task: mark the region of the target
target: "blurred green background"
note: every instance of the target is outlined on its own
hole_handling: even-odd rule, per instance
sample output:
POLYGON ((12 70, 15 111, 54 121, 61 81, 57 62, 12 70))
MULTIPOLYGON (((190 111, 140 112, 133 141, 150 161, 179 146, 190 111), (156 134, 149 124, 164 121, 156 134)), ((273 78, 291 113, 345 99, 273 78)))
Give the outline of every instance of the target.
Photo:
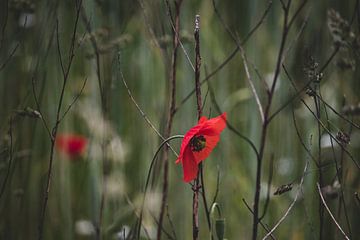
MULTIPOLYGON (((102 190, 105 194, 101 231, 103 239, 123 239, 123 233, 135 228, 146 178, 152 157, 162 140, 148 125, 129 97, 120 75, 120 68, 134 98, 160 133, 165 131, 170 94, 169 73, 171 68, 172 30, 165 1, 96 0, 83 2, 75 37, 75 50, 64 95, 61 113, 79 96, 59 126, 58 134, 73 133, 85 136, 88 140, 86 152, 76 159, 71 159, 55 149, 51 186, 44 224, 44 239, 94 239, 100 213, 102 190), (92 41, 96 41, 99 51, 98 64, 92 41), (100 69, 101 90, 99 87, 98 69, 100 69)), ((17 115, 27 107, 40 111, 50 130, 56 122, 57 109, 63 83, 61 61, 67 66, 76 16, 76 1, 4 0, 0 2, 0 104, 0 184, 4 189, 0 199, 0 239, 36 239, 44 198, 51 145, 51 141, 41 119, 17 115), (34 91, 41 107, 35 103, 34 91)), ((297 97, 272 120, 267 138, 262 175, 260 211, 266 200, 270 161, 273 157, 273 175, 270 187, 270 200, 267 213, 263 220, 271 228, 280 218, 294 199, 306 161, 310 162, 300 196, 287 218, 274 233, 277 239, 319 239, 319 196, 316 186, 319 170, 300 142, 293 122, 293 111, 303 142, 316 158, 321 148, 323 185, 336 192, 335 196, 326 198, 327 203, 345 232, 352 235, 351 239, 359 239, 360 206, 353 193, 359 190, 359 170, 337 144, 331 148, 329 135, 323 129, 319 137, 317 120, 297 97), (280 195, 272 195, 278 186, 294 182, 294 190, 280 195), (336 177, 335 158, 343 172, 340 191, 336 177), (343 190, 349 225, 340 201, 343 190)), ((359 102, 359 49, 356 44, 358 40, 360 11, 357 1, 308 1, 292 25, 286 44, 285 65, 299 89, 308 81, 306 66, 311 55, 321 68, 337 47, 333 41, 340 33, 329 31, 329 22, 328 11, 333 8, 348 24, 354 18, 350 27, 343 26, 348 34, 340 43, 340 49, 325 69, 319 86, 323 99, 340 113, 344 106, 356 106, 359 102)), ((251 239, 252 215, 243 202, 244 198, 251 207, 255 189, 256 157, 247 142, 226 128, 216 149, 205 162, 204 171, 207 198, 211 202, 217 190, 217 177, 219 173, 219 191, 217 199, 226 220, 226 239, 251 239)), ((263 104, 268 100, 262 81, 271 84, 282 34, 283 12, 280 1, 269 2, 264 0, 242 1, 216 1, 217 8, 231 31, 243 39, 259 21, 268 6, 269 11, 261 25, 243 46, 249 62, 250 72, 263 104)), ((209 93, 209 84, 203 84, 204 115, 213 117, 218 115, 213 96, 221 109, 227 112, 229 123, 258 146, 260 142, 261 120, 245 74, 242 58, 239 53, 209 80, 214 96, 209 93)), ((237 47, 215 14, 212 0, 200 1, 182 1, 180 17, 180 33, 183 47, 194 63, 194 47, 193 32, 195 14, 201 14, 200 40, 202 61, 201 78, 214 71, 237 47)), ((175 165, 176 156, 169 151, 169 164, 168 216, 164 221, 164 229, 172 236, 175 231, 177 239, 192 239, 192 189, 182 181, 181 165, 175 165)), ((180 106, 180 102, 194 89, 194 74, 181 46, 178 50, 176 96, 178 110, 174 117, 171 135, 183 134, 196 123, 197 117, 195 95, 180 106)), ((143 223, 149 235, 142 234, 144 239, 156 239, 157 223, 161 202, 163 165, 156 164, 151 186, 147 195, 143 223)), ((348 133, 352 141, 347 148, 357 162, 360 151, 359 130, 355 128, 321 104, 321 118, 334 136, 339 130, 348 133)), ((274 112, 296 93, 282 69, 277 86, 271 111, 274 112)), ((343 239, 326 211, 324 217, 324 239, 343 239)), ((210 239, 202 203, 200 207, 200 239, 210 239)), ((315 111, 314 100, 304 92, 299 95, 315 111)), ((295 14, 302 1, 292 1, 290 16, 295 14)), ((358 112, 354 111, 345 117, 359 123, 358 112)), ((180 140, 173 140, 172 145, 177 152, 180 147, 180 140)), ((260 227, 259 240, 267 233, 260 227)), ((174 1, 168 0, 174 15, 174 1)), ((171 239, 164 233, 162 239, 171 239)))

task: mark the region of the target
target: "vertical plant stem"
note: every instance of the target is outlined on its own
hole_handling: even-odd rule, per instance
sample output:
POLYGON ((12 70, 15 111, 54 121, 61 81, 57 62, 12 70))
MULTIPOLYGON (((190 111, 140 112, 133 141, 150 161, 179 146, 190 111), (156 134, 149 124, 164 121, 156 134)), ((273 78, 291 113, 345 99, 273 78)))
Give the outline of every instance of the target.
MULTIPOLYGON (((318 158, 317 163, 318 161, 319 177, 319 182, 320 186, 323 186, 323 180, 322 167, 321 148, 321 136, 322 128, 320 122, 321 121, 317 121, 318 135, 318 158)), ((319 199, 319 240, 323 239, 323 234, 324 216, 324 208, 320 196, 319 199)), ((320 100, 316 97, 318 96, 314 96, 314 101, 316 109, 316 113, 317 119, 321 119, 320 107, 320 100)), ((319 91, 320 94, 320 89, 316 87, 315 92, 319 91)))
MULTIPOLYGON (((331 147, 335 166, 336 174, 337 179, 340 185, 338 201, 338 208, 337 215, 338 219, 341 219, 341 213, 342 205, 344 208, 344 214, 346 221, 349 233, 350 238, 352 238, 351 226, 350 223, 348 215, 348 211, 346 206, 344 194, 344 183, 341 176, 342 176, 341 172, 342 166, 340 170, 340 168, 336 154, 334 144, 334 142, 332 138, 330 138, 331 147)), ((324 100, 323 99, 321 92, 319 90, 319 94, 315 96, 317 97, 320 103, 321 101, 324 105, 324 112, 326 117, 328 130, 329 129, 331 129, 329 115, 327 109, 328 106, 326 105, 324 100)), ((342 159, 344 155, 344 151, 342 150, 341 149, 340 159, 342 159)), ((350 125, 350 130, 352 129, 352 125, 350 125)))
POLYGON ((75 56, 75 50, 76 36, 79 18, 81 6, 82 6, 82 0, 75 3, 76 7, 76 15, 71 41, 69 52, 69 56, 68 63, 65 70, 63 63, 61 59, 61 55, 59 41, 59 34, 57 34, 58 52, 60 61, 61 68, 63 75, 63 81, 60 95, 57 107, 56 118, 54 126, 51 133, 50 140, 51 143, 49 161, 48 166, 46 186, 44 194, 44 198, 40 217, 40 221, 38 227, 38 238, 39 240, 43 239, 43 230, 45 218, 50 189, 52 177, 54 154, 55 139, 56 139, 58 129, 61 122, 61 110, 63 102, 63 98, 65 93, 65 91, 69 77, 70 70, 75 56))
MULTIPOLYGON (((201 65, 200 46, 199 34, 200 30, 200 16, 196 14, 195 19, 195 29, 194 33, 195 43, 195 85, 197 105, 198 119, 200 119, 202 112, 201 88, 200 79, 200 67, 201 65)), ((199 236, 199 230, 198 211, 199 199, 200 177, 200 171, 198 171, 197 177, 195 180, 193 198, 193 240, 197 240, 199 236)), ((202 169, 202 163, 199 164, 199 169, 202 169)))
MULTIPOLYGON (((174 116, 176 111, 176 75, 177 57, 177 53, 179 45, 178 39, 180 38, 179 34, 180 26, 180 11, 182 0, 177 0, 179 1, 175 1, 175 29, 172 30, 173 36, 173 49, 171 62, 172 62, 169 76, 170 84, 170 92, 171 90, 170 99, 170 103, 168 113, 166 130, 165 134, 165 138, 170 137, 173 121, 174 116)), ((159 222, 157 232, 157 240, 161 239, 162 228, 164 216, 166 210, 166 206, 168 190, 168 181, 169 161, 168 157, 169 153, 169 148, 170 147, 166 146, 164 152, 164 159, 163 157, 164 165, 163 185, 162 194, 162 199, 159 218, 159 222)))
POLYGON ((270 121, 270 110, 272 102, 274 96, 275 88, 280 72, 280 68, 283 60, 283 54, 288 33, 290 26, 288 22, 289 12, 291 4, 291 0, 289 0, 284 10, 284 16, 283 29, 280 47, 277 59, 273 81, 269 94, 268 102, 265 108, 264 117, 264 121, 262 125, 262 128, 259 153, 257 157, 256 180, 256 184, 255 188, 253 214, 252 236, 252 240, 256 240, 257 238, 259 218, 259 204, 260 200, 261 180, 261 175, 262 163, 265 149, 266 139, 268 128, 270 121))

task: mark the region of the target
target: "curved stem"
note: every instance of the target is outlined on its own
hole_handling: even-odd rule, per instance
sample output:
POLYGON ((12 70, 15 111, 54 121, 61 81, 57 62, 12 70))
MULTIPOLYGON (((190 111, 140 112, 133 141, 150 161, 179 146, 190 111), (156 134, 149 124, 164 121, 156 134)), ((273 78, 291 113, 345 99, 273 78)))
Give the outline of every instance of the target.
POLYGON ((164 140, 160 145, 154 155, 152 160, 150 164, 149 170, 148 172, 144 190, 144 194, 141 206, 141 209, 139 218, 139 222, 137 232, 137 238, 135 239, 140 239, 141 221, 142 223, 143 210, 146 197, 146 194, 149 183, 150 178, 152 169, 154 165, 156 159, 159 153, 163 146, 173 139, 177 139, 182 138, 185 136, 183 135, 174 135, 164 140))

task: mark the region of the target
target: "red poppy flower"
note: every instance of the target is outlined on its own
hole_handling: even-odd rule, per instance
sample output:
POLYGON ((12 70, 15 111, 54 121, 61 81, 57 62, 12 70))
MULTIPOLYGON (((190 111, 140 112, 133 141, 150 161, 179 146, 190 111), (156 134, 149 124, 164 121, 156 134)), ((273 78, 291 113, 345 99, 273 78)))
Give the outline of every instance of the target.
POLYGON ((56 146, 58 150, 66 155, 71 158, 76 158, 82 155, 84 152, 86 148, 87 143, 87 139, 83 136, 74 134, 58 134, 56 138, 56 146))
POLYGON ((175 163, 182 163, 183 167, 183 179, 185 182, 189 182, 195 179, 197 175, 198 169, 198 164, 202 161, 207 158, 217 144, 220 139, 220 134, 226 126, 226 112, 217 117, 208 120, 205 116, 201 117, 197 125, 191 128, 185 135, 182 142, 179 156, 175 163))

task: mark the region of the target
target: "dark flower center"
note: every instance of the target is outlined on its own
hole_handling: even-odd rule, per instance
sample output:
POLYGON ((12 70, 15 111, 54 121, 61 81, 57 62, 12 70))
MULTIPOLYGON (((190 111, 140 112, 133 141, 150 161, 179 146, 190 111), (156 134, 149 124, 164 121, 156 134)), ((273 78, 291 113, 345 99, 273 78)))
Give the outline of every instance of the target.
POLYGON ((206 144, 206 140, 204 136, 202 135, 196 135, 198 136, 194 136, 190 141, 190 145, 191 151, 195 152, 199 152, 203 149, 205 148, 206 144))

